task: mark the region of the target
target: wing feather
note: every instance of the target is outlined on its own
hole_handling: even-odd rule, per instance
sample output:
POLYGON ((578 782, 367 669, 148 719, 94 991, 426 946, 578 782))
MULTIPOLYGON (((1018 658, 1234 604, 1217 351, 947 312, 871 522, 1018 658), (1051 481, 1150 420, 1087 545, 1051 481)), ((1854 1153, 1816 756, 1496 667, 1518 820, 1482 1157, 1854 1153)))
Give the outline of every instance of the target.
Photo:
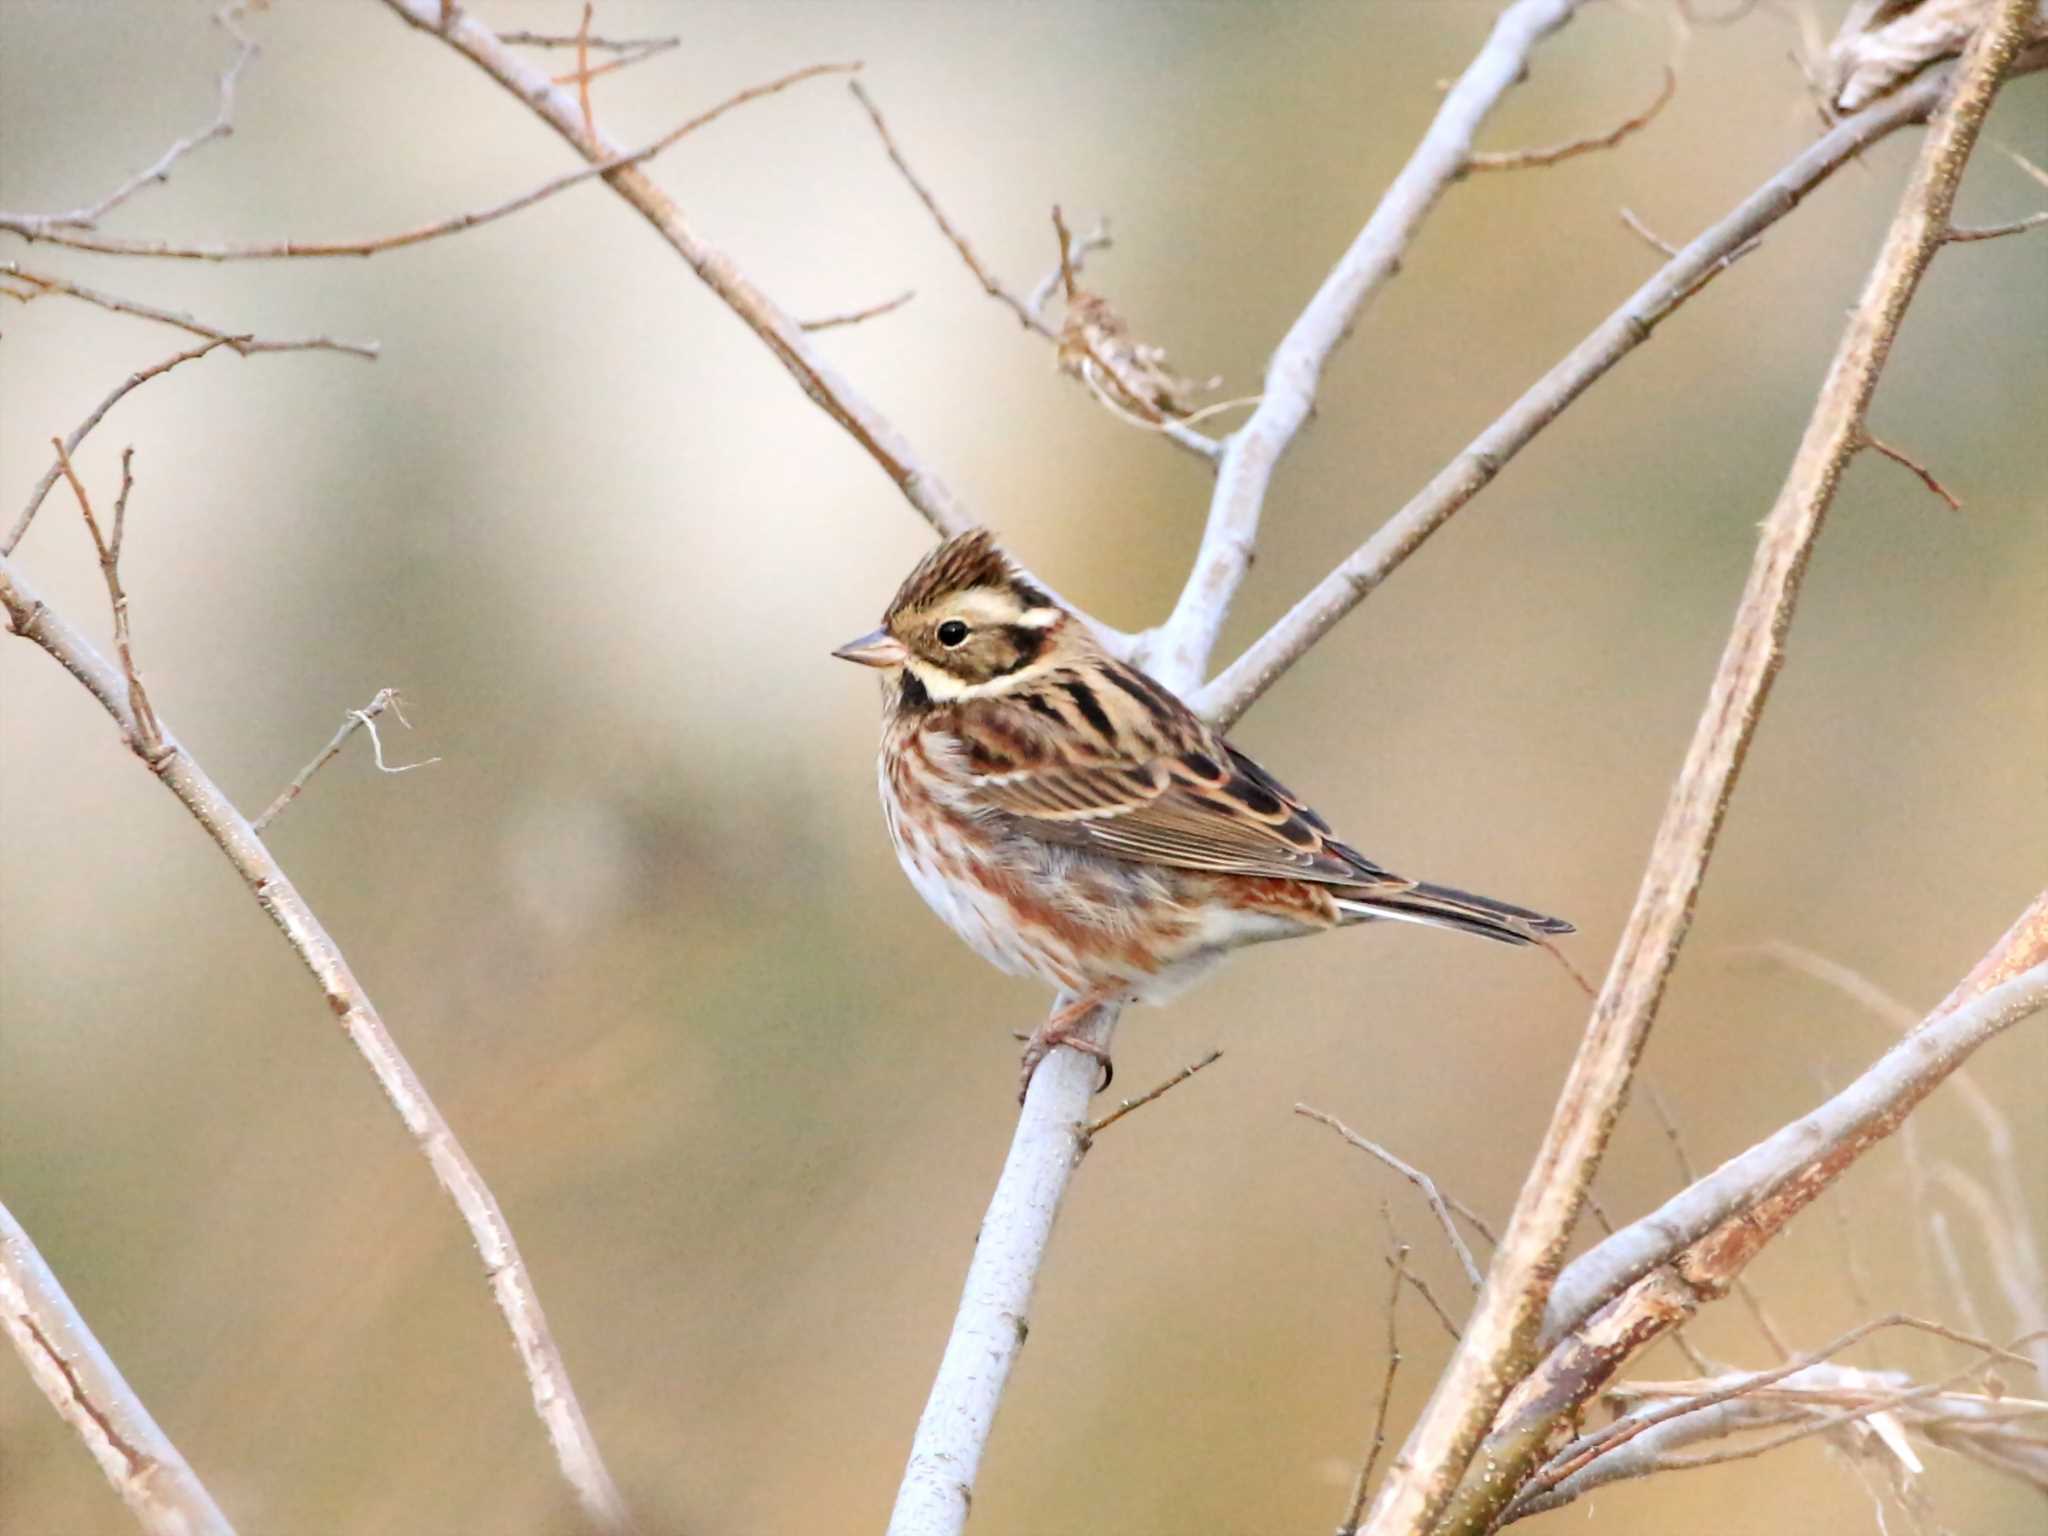
POLYGON ((947 709, 944 727, 961 739, 972 798, 990 813, 1011 818, 1036 836, 1130 859, 1211 872, 1300 879, 1351 886, 1409 886, 1332 837, 1327 822, 1247 756, 1216 735, 1159 683, 1105 657, 1081 668, 1054 668, 1006 692, 964 701, 947 709))

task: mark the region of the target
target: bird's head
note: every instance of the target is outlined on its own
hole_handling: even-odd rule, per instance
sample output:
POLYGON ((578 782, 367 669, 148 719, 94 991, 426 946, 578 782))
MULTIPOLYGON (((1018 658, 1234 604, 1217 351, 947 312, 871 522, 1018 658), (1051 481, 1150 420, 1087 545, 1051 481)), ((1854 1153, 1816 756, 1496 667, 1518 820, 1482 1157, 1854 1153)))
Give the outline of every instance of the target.
POLYGON ((912 570, 887 608, 880 628, 833 651, 834 656, 886 671, 906 702, 946 703, 1004 692, 1053 663, 1063 649, 1080 641, 1084 628, 1048 593, 1010 559, 985 529, 975 529, 941 543, 912 570))

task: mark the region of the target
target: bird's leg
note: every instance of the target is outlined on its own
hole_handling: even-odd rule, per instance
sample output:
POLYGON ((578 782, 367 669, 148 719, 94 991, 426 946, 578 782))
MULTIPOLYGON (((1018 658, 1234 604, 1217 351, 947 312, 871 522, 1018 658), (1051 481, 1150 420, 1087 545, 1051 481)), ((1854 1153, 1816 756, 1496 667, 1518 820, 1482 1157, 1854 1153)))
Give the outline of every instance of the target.
POLYGON ((1116 1000, 1119 990, 1090 992, 1050 1015, 1028 1038, 1020 1063, 1019 1103, 1023 1102, 1035 1072, 1052 1050, 1064 1046, 1093 1057, 1101 1065, 1101 1075, 1095 1093, 1105 1091, 1113 1081, 1114 1069, 1109 1049, 1078 1034, 1078 1027, 1098 1008, 1116 1000))

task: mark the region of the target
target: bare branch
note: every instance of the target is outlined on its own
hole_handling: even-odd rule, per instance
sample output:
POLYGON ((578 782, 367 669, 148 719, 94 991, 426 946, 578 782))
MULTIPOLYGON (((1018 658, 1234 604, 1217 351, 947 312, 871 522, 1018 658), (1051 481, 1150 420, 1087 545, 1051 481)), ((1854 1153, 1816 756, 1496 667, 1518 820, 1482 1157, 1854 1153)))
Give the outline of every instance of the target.
MULTIPOLYGON (((1374 1509, 1371 1529, 1383 1536, 1426 1531, 1445 1510, 1513 1384, 1533 1366, 1551 1287, 1676 959, 1732 791, 1777 668, 1807 560, 1856 439, 1893 337, 1948 224, 1957 183, 2018 40, 2031 0, 2004 0, 1960 62, 1828 373, 1789 475, 1762 529, 1757 554, 1729 640, 1601 995, 1465 1336, 1374 1509)), ((1483 1490, 1466 1502, 1459 1529, 1482 1530, 1513 1489, 1492 1460, 1483 1490)), ((2040 999, 2048 1001, 2048 969, 2043 969, 2040 999)))
MULTIPOLYGON (((674 201, 636 164, 605 165, 605 178, 714 292, 761 338, 809 397, 851 435, 935 529, 948 536, 972 526, 972 519, 933 470, 920 460, 906 439, 816 353, 798 324, 749 281, 732 260, 692 231, 674 201)), ((586 131, 573 100, 510 50, 468 10, 443 10, 437 0, 384 0, 388 8, 412 26, 454 48, 540 116, 588 160, 598 164, 623 158, 603 136, 586 131)))
MULTIPOLYGON (((1684 1184, 1689 1186, 1697 1182, 1698 1174, 1685 1145, 1675 1118, 1655 1081, 1645 1074, 1642 1083, 1645 1094, 1672 1150, 1684 1184)), ((1767 1342, 1781 1359, 1789 1358, 1792 1352, 1784 1336, 1745 1277, 1738 1276, 1735 1282, 1737 1292, 1767 1342)), ((1608 1227, 1610 1237, 1614 1229, 1608 1227)))
MULTIPOLYGON (((159 723, 161 746, 148 766, 217 844, 319 985, 330 1011, 367 1065, 458 1210, 478 1248, 487 1282, 512 1334, 529 1382, 537 1415, 545 1426, 564 1476, 594 1523, 608 1532, 630 1531, 632 1520, 595 1444, 513 1234, 489 1187, 418 1078, 335 942, 249 824, 168 728, 159 723)), ((0 555, 0 604, 9 614, 14 633, 39 645, 91 692, 133 742, 142 735, 122 678, 75 629, 40 599, 8 558, 0 555)))
POLYGON ((1501 152, 1474 152, 1467 160, 1468 171, 1489 172, 1548 166, 1585 154, 1613 148, 1651 123, 1663 110, 1675 94, 1677 77, 1674 69, 1667 64, 1663 70, 1663 81, 1656 99, 1642 112, 1626 120, 1606 134, 1576 139, 1543 148, 1501 152))
MULTIPOLYGON (((1740 1171, 1752 1180, 1748 1194, 1726 1201, 1712 1229, 1688 1241, 1678 1233, 1674 1245, 1654 1266, 1593 1299, 1598 1309, 1575 1315, 1546 1341, 1547 1355, 1507 1396, 1439 1528, 1443 1534, 1486 1532, 1545 1453, 1560 1419, 1598 1394, 1630 1358, 1726 1293, 1757 1253, 1867 1150, 1891 1131, 1972 1051, 2048 1001, 2048 959, 2017 977, 1996 981, 2023 923, 1971 974, 1984 978, 1982 995, 1949 1005, 1826 1104, 1710 1175, 1656 1213, 1611 1238, 1565 1272, 1551 1301, 1577 1297, 1588 1289, 1575 1272, 1604 1263, 1603 1250, 1627 1249, 1695 1198, 1728 1186, 1740 1171)), ((1917 1321, 1912 1325, 1981 1348, 1985 1341, 1917 1321)))
POLYGON ((62 473, 74 493, 92 541, 109 596, 116 645, 126 683, 128 701, 136 732, 130 746, 153 766, 159 759, 163 744, 162 731, 151 706, 133 655, 127 597, 119 577, 119 559, 125 528, 126 510, 132 485, 132 448, 125 449, 122 456, 122 483, 117 500, 111 541, 104 537, 85 488, 76 473, 62 440, 51 438, 62 473))
POLYGON ((1026 298, 1025 305, 1032 314, 1040 316, 1054 295, 1062 290, 1064 285, 1083 271, 1087 257, 1095 251, 1112 247, 1114 242, 1106 219, 1098 219, 1095 227, 1086 234, 1072 236, 1060 257, 1026 298))
POLYGON ((1084 1151, 1099 1133, 1138 1109, 1145 1107, 1219 1060, 1224 1052, 1216 1048, 1200 1059, 1186 1066, 1145 1093, 1134 1099, 1126 1099, 1111 1113, 1086 1125, 1080 1133, 1084 1151))
POLYGON ((1975 996, 1952 998, 1857 1079, 1810 1114, 1790 1123, 1567 1266, 1551 1292, 1543 1335, 1547 1342, 1563 1336, 1629 1283, 1762 1202, 1803 1193, 1802 1205, 1866 1150, 1896 1128, 1906 1113, 1978 1048, 2041 1004, 2040 984, 2048 978, 2048 931, 2036 923, 2048 910, 2048 893, 2043 893, 1987 957, 1967 983, 1983 987, 1975 996), (2005 962, 2024 961, 2031 968, 2010 974, 2005 962), (2023 983, 2034 977, 2037 990, 2031 997, 2023 983))
POLYGON ((915 298, 915 289, 908 289, 892 298, 859 310, 801 322, 799 328, 809 333, 853 325, 894 312, 915 298))
POLYGON ((1389 1256, 1392 1277, 1386 1303, 1386 1369, 1377 1399, 1370 1445, 1358 1472, 1344 1518, 1337 1528, 1338 1536, 1355 1536, 1369 1496, 1373 1475, 1385 1445, 1387 1422, 1393 1388, 1402 1361, 1398 1333, 1398 1304, 1405 1277, 1409 1247, 1393 1235, 1392 1215, 1383 1203, 1382 1216, 1389 1229, 1394 1251, 1389 1256))
POLYGON ((1944 238, 1950 243, 1969 243, 1998 239, 2027 232, 2048 222, 2048 210, 2043 210, 2020 219, 1992 226, 1952 226, 1944 238))
POLYGON ((1011 310, 1022 326, 1049 340, 1057 339, 1055 333, 1028 303, 1010 290, 983 265, 964 236, 944 212, 933 193, 908 162, 875 101, 858 80, 850 80, 847 87, 863 109, 884 146, 885 153, 987 295, 1011 310))
POLYGON ((261 836, 281 813, 301 794, 313 776, 338 754, 355 731, 366 728, 371 732, 378 771, 398 774, 440 762, 439 757, 391 768, 383 762, 381 744, 376 735, 375 719, 389 709, 406 725, 398 689, 387 687, 380 690, 365 707, 350 711, 330 741, 250 824, 252 830, 261 836))
MULTIPOLYGON (((1917 1386, 1899 1375, 1818 1364, 1797 1368, 1776 1383, 1761 1384, 1755 1375, 1737 1374, 1690 1382, 1634 1382, 1610 1388, 1606 1396, 1620 1404, 1637 1404, 1608 1428, 1582 1437, 1563 1448, 1543 1469, 1541 1492, 1534 1481, 1503 1516, 1502 1525, 1553 1509, 1613 1482, 1759 1455, 1802 1437, 1881 1416, 1935 1443, 2042 1486, 2041 1437, 2016 1441, 2010 1431, 2015 1419, 2048 1413, 2048 1403, 1956 1391, 1953 1385, 1986 1368, 1981 1359, 1942 1382, 1917 1386), (1679 1448, 1748 1431, 1791 1424, 1802 1426, 1797 1432, 1708 1456, 1675 1456, 1679 1448), (2022 1447, 2034 1451, 2032 1459, 2011 1454, 2022 1447)), ((1879 1319, 1917 1327, 1917 1319, 1879 1319)))
POLYGON ((83 1320, 26 1233, 4 1206, 0 1206, 0 1324, 33 1380, 78 1437, 149 1536, 233 1536, 233 1528, 171 1441, 161 1430, 83 1320))
MULTIPOLYGON (((1422 1192, 1445 1235, 1472 1289, 1476 1292, 1482 1287, 1482 1275, 1470 1250, 1457 1229, 1450 1205, 1427 1174, 1403 1161, 1383 1147, 1357 1133, 1333 1115, 1297 1102, 1293 1113, 1328 1127, 1350 1145, 1371 1155, 1412 1183, 1422 1192)), ((1482 1228, 1484 1223, 1460 1205, 1460 1211, 1482 1228)))
POLYGON ((550 48, 575 48, 582 46, 595 50, 618 53, 648 51, 663 51, 679 47, 681 40, 679 36, 635 38, 612 38, 579 32, 571 34, 548 34, 525 30, 509 30, 499 33, 500 41, 508 45, 550 48))
POLYGON ((1372 297, 1396 272, 1410 242, 1441 194, 1465 169, 1479 124, 1526 71, 1529 57, 1539 41, 1573 17, 1579 0, 1514 0, 1502 13, 1474 61, 1446 95, 1424 137, 1354 240, 1282 339, 1269 361, 1258 407, 1247 422, 1228 438, 1193 571, 1171 615, 1146 644, 1142 658, 1158 678, 1186 698, 1201 684, 1232 601, 1250 566, 1272 474, 1312 413, 1323 370, 1372 297))
POLYGON ((1900 128, 1923 120, 1941 98, 1948 76, 1936 72, 1835 126, 1661 269, 1465 448, 1457 457, 1197 696, 1198 709, 1210 720, 1225 727, 1241 716, 1285 671, 1494 479, 1505 465, 1581 394, 1650 336, 1657 326, 1771 225, 1794 209, 1807 193, 1862 150, 1900 128))
POLYGON ((71 434, 60 442, 53 440, 59 451, 51 466, 39 480, 22 512, 0 546, 0 555, 11 554, 30 526, 39 508, 58 478, 64 474, 67 460, 116 403, 133 390, 185 362, 201 358, 218 347, 230 344, 229 338, 222 337, 175 355, 130 376, 112 391, 71 434))
MULTIPOLYGON (((1069 237, 1055 212, 1055 222, 1060 231, 1062 257, 1058 270, 1027 298, 1020 297, 983 264, 962 232, 946 214, 931 189, 911 167, 879 107, 859 81, 849 81, 849 88, 869 119, 891 161, 985 293, 1011 310, 1024 329, 1065 348, 1067 328, 1055 331, 1043 318, 1044 307, 1063 282, 1070 307, 1077 297, 1073 282, 1075 256, 1109 244, 1106 234, 1090 243, 1069 237)), ((1160 432, 1179 445, 1212 460, 1222 451, 1212 440, 1183 424, 1154 412, 1133 423, 1160 432)), ((1096 394, 1116 415, 1128 415, 1096 387, 1096 394)), ((1108 363, 1097 361, 1104 374, 1115 379, 1117 371, 1108 363)))
POLYGON ((1861 434, 1859 446, 1874 450, 1884 457, 1906 468, 1916 475, 1930 491, 1939 497, 1955 512, 1962 512, 1963 504, 1925 466, 1901 450, 1876 438, 1866 431, 1861 434))
MULTIPOLYGON (((0 230, 64 247, 104 254, 215 262, 309 258, 365 257, 402 248, 472 229, 525 209, 581 183, 603 176, 614 176, 664 152, 685 137, 739 107, 822 75, 852 73, 861 67, 858 62, 813 64, 735 93, 636 150, 587 156, 593 163, 555 177, 511 199, 390 234, 365 239, 197 245, 54 233, 31 225, 14 216, 0 215, 0 230)), ((579 124, 576 140, 585 133, 579 124)))
MULTIPOLYGON (((975 1241, 960 1305, 916 1433, 888 1528, 888 1536, 941 1536, 964 1528, 982 1457, 1006 1380, 1026 1339, 1031 1301, 1056 1214, 1085 1149, 1079 1133, 1098 1074, 1097 1059, 1063 1046, 1050 1052, 1033 1076, 1004 1167, 975 1241)), ((1098 1009, 1088 1037, 1106 1047, 1116 1020, 1115 1009, 1098 1009)))
POLYGON ((238 3, 224 6, 213 15, 214 23, 228 33, 236 45, 236 53, 219 78, 216 114, 203 130, 178 140, 149 165, 95 203, 63 213, 47 215, 22 215, 0 214, 0 227, 28 226, 41 229, 94 227, 97 221, 150 184, 166 182, 175 164, 190 152, 232 133, 236 90, 242 70, 259 51, 255 42, 242 32, 238 23, 248 6, 238 3))
POLYGON ((0 264, 0 274, 31 285, 41 292, 68 296, 114 312, 165 324, 199 337, 224 342, 241 357, 257 353, 317 350, 335 351, 374 361, 379 357, 379 344, 343 341, 327 336, 290 339, 263 339, 246 332, 233 332, 201 322, 188 315, 95 290, 59 277, 28 271, 12 261, 0 264))

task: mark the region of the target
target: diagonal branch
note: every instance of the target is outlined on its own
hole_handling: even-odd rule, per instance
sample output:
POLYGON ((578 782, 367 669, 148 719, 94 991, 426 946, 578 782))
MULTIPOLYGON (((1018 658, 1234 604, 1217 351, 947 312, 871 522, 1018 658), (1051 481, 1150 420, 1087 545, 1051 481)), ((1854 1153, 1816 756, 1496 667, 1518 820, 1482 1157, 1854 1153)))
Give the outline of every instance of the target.
MULTIPOLYGON (((881 466, 909 502, 940 534, 951 535, 972 527, 972 519, 953 493, 894 427, 822 358, 797 322, 758 289, 726 254, 702 238, 684 218, 680 207, 636 164, 607 165, 601 174, 736 315, 759 336, 813 402, 836 422, 881 466)), ((443 6, 440 0, 383 0, 406 23, 455 49, 526 105, 594 165, 623 159, 615 144, 584 125, 575 100, 505 46, 501 39, 466 10, 443 6)))
POLYGON ((4 1206, 0 1206, 0 1327, 20 1355, 31 1378, 74 1431, 149 1536, 233 1536, 232 1526, 92 1333, 25 1232, 4 1206))
POLYGON ((1380 199, 1362 229, 1282 339, 1267 367, 1260 403, 1248 421, 1228 438, 1194 567, 1175 609, 1144 648, 1143 659, 1157 678, 1185 696, 1201 683, 1232 600, 1251 565, 1260 519, 1274 471, 1312 413, 1324 368, 1374 295, 1397 272, 1404 253, 1442 192, 1466 170, 1479 124, 1524 73, 1536 43, 1571 19, 1580 0, 1518 0, 1504 10, 1477 56, 1448 93, 1417 149, 1380 199))
POLYGON ((263 339, 247 333, 231 332, 196 320, 192 316, 92 289, 59 277, 30 271, 11 261, 0 264, 0 274, 31 286, 40 293, 52 293, 74 298, 113 312, 165 324, 199 337, 224 342, 241 357, 263 352, 319 350, 335 351, 375 361, 379 354, 378 344, 345 341, 326 336, 290 339, 263 339))
POLYGON ((58 233, 15 215, 0 215, 0 230, 65 248, 101 254, 216 262, 371 256, 466 231, 523 210, 586 181, 631 167, 661 154, 683 138, 741 106, 821 75, 851 73, 860 67, 858 63, 827 63, 808 66, 735 93, 632 152, 608 149, 587 166, 556 176, 508 200, 381 236, 335 241, 282 241, 236 244, 189 245, 172 242, 58 233))
POLYGON ((98 201, 66 212, 46 215, 22 215, 0 214, 0 227, 20 226, 40 232, 66 228, 93 228, 100 219, 150 184, 166 182, 175 164, 187 154, 215 140, 232 134, 236 91, 242 71, 258 52, 257 44, 242 31, 238 23, 248 8, 243 2, 223 6, 212 18, 236 43, 236 52, 218 80, 216 113, 203 130, 177 140, 154 161, 98 201))
MULTIPOLYGON (((1509 1390, 1536 1362, 1538 1336, 1550 1289, 1627 1090, 1685 932, 1730 796, 1776 672, 1807 561, 1846 464, 1856 450, 1865 412, 1895 335, 1925 269, 1941 246, 1963 169, 2016 44, 2032 0, 2004 0, 1956 67, 1950 93, 1937 114, 1865 289, 1850 319, 1783 488, 1766 520, 1735 624, 1649 859, 1639 894, 1577 1055, 1465 1336, 1375 1506, 1370 1529, 1382 1536, 1427 1531, 1444 1511, 1509 1390)), ((1505 1490, 1505 1479, 1491 1475, 1487 1491, 1505 1490)))
MULTIPOLYGON (((1474 1536, 1486 1531, 1553 1442, 1556 1424, 1601 1392, 1630 1358, 1728 1292, 1757 1253, 1983 1044, 2048 1004, 2048 961, 1959 1005, 1945 1005, 1913 1039, 1896 1047, 1834 1099, 1711 1175, 1666 1206, 1728 1194, 1729 1172, 1740 1165, 1753 1186, 1724 1204, 1719 1222, 1630 1283, 1617 1281, 1612 1299, 1561 1332, 1538 1367, 1521 1380, 1507 1399, 1439 1529, 1474 1536), (1787 1152, 1799 1162, 1774 1179, 1772 1160, 1787 1152)), ((1624 1231, 1623 1237, 1659 1226, 1662 1212, 1624 1231)))
POLYGON ((1793 211, 1810 191, 1863 150, 1900 128, 1923 121, 1940 99, 1948 77, 1936 73, 1838 123, 1667 263, 1481 433, 1395 514, 1200 692, 1196 701, 1205 718, 1225 727, 1236 720, 1305 653, 1498 475, 1507 463, 1600 378, 1651 336, 1656 327, 1768 228, 1793 211))
POLYGON ((1675 94, 1677 83, 1676 70, 1666 64, 1658 96, 1646 109, 1604 134, 1575 139, 1547 147, 1499 152, 1475 152, 1468 160, 1468 171, 1486 172, 1545 167, 1586 154, 1614 148, 1649 125, 1666 107, 1675 94))
POLYGON ((0 556, 11 554, 27 531, 50 490, 65 472, 68 459, 113 406, 133 390, 183 363, 201 358, 221 346, 232 344, 232 338, 221 336, 199 347, 186 350, 131 375, 106 396, 77 428, 60 442, 53 440, 57 453, 50 467, 38 481, 22 511, 0 545, 0 556))
MULTIPOLYGON (((161 721, 160 745, 145 762, 216 843, 320 986, 328 1007, 367 1065, 463 1218, 478 1248, 487 1282, 512 1334, 532 1391, 535 1409, 549 1435, 562 1471, 591 1519, 608 1533, 631 1530, 631 1518, 592 1437, 513 1234, 492 1192, 406 1059, 342 952, 245 818, 161 721)), ((38 644, 93 694, 133 744, 142 738, 122 676, 65 620, 42 601, 5 556, 0 556, 0 605, 8 612, 15 634, 38 644)))
POLYGON ((1972 974, 1984 978, 1974 992, 1952 997, 1855 1082, 1811 1114, 1796 1120, 1574 1260, 1559 1276, 1549 1297, 1543 1333, 1546 1343, 1561 1338, 1638 1277, 1677 1255, 1765 1198, 1812 1177, 1817 1161, 1840 1158, 1842 1166, 1904 1119, 1900 1104, 1913 1105, 1975 1048, 2011 1022, 1983 1004, 1982 994, 2048 967, 2048 892, 2042 893, 1989 955, 2001 965, 1972 974))

